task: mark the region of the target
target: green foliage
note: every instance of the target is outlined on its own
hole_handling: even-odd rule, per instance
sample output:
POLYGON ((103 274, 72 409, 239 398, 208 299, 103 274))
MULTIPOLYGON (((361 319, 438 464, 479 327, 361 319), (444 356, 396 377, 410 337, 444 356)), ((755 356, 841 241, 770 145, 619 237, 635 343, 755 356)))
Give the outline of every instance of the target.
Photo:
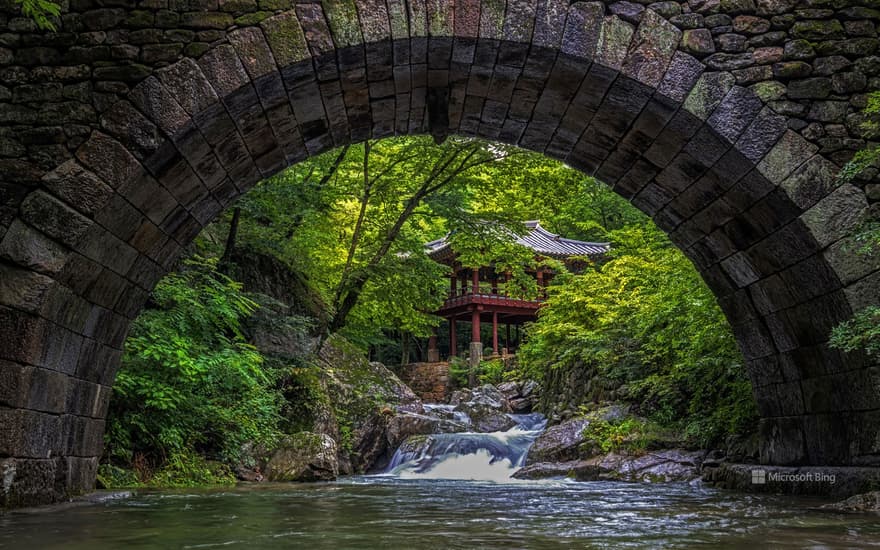
POLYGON ((39 29, 53 31, 57 30, 54 22, 50 19, 59 16, 61 7, 60 5, 50 0, 15 0, 21 7, 23 14, 34 21, 39 29))
POLYGON ((832 332, 830 343, 832 347, 848 351, 863 349, 869 354, 876 357, 880 357, 880 306, 870 306, 858 312, 849 320, 835 327, 832 332))
MULTIPOLYGON (((877 165, 880 160, 880 145, 875 144, 857 152, 850 161, 843 166, 837 176, 839 183, 849 183, 863 172, 866 168, 877 165)), ((866 106, 862 112, 865 118, 860 126, 867 138, 876 138, 880 132, 880 90, 868 93, 866 106)))
POLYGON ((456 356, 449 359, 449 376, 453 386, 459 388, 464 388, 469 386, 469 377, 470 369, 468 361, 460 357, 456 356))
POLYGON ((677 424, 688 437, 706 445, 719 442, 726 434, 750 429, 755 416, 754 404, 732 333, 712 294, 690 263, 653 224, 646 223, 611 232, 615 246, 607 263, 591 266, 585 273, 557 279, 537 322, 529 327, 527 340, 520 352, 519 358, 525 370, 538 378, 555 369, 589 368, 598 380, 595 387, 610 386, 618 388, 618 395, 635 404, 640 414, 665 425, 677 424))
POLYGON ((601 419, 592 420, 584 429, 583 436, 588 442, 595 443, 605 453, 623 450, 632 451, 641 451, 645 449, 644 439, 634 440, 633 435, 642 433, 645 424, 634 417, 627 417, 619 421, 612 421, 601 419))
POLYGON ((242 294, 240 285, 216 271, 216 263, 196 257, 186 263, 183 271, 170 274, 160 281, 152 295, 154 306, 142 313, 132 326, 111 401, 106 445, 109 457, 127 464, 141 455, 152 467, 172 464, 186 470, 192 463, 188 458, 196 452, 231 462, 237 459, 242 445, 247 442, 269 443, 277 436, 280 402, 273 378, 264 368, 262 357, 254 347, 245 342, 240 322, 254 311, 256 304, 242 294))
MULTIPOLYGON (((832 329, 830 340, 831 347, 850 352, 858 350, 863 350, 873 357, 880 357, 880 306, 873 305, 856 312, 851 319, 838 325, 832 329)), ((867 220, 858 226, 851 238, 853 243, 858 247, 854 252, 877 261, 880 256, 880 221, 874 220, 867 220)))
POLYGON ((500 357, 481 361, 477 373, 478 379, 480 384, 491 384, 496 385, 501 383, 507 381, 507 370, 504 362, 500 357))
POLYGON ((131 468, 124 468, 108 463, 99 465, 97 476, 98 487, 106 489, 137 488, 175 488, 234 485, 236 480, 228 465, 214 461, 210 461, 199 455, 191 452, 172 454, 159 470, 153 471, 142 461, 136 461, 131 468))

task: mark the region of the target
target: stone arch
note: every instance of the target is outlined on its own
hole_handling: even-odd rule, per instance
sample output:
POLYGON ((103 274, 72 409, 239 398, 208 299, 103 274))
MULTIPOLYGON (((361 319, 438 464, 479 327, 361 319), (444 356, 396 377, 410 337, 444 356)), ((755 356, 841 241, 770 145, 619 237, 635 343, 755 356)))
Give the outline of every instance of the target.
MULTIPOLYGON (((194 11, 224 6, 212 0, 180 0, 173 3, 92 10, 91 0, 82 0, 82 10, 67 15, 74 42, 94 39, 103 18, 128 22, 134 17, 186 21, 214 42, 147 65, 91 63, 90 111, 51 97, 57 116, 75 118, 81 134, 63 142, 37 170, 33 153, 0 183, 7 197, 0 221, 0 451, 4 480, 0 495, 9 504, 48 502, 93 486, 109 395, 128 327, 155 284, 200 229, 257 181, 310 156, 347 143, 398 134, 469 135, 511 143, 562 160, 610 185, 653 219, 693 261, 724 309, 746 359, 762 418, 762 462, 774 464, 880 464, 880 397, 877 367, 864 354, 842 354, 826 346, 829 329, 861 306, 878 303, 879 271, 846 250, 846 235, 869 204, 864 190, 854 184, 835 185, 838 164, 794 128, 794 120, 736 72, 769 65, 739 66, 756 53, 710 55, 693 44, 710 30, 676 27, 670 2, 630 14, 617 5, 553 0, 387 0, 340 0, 250 9, 233 21, 229 11, 194 11)), ((52 118, 0 104, 0 114, 21 143, 52 124, 52 118)), ((67 78, 70 68, 51 58, 50 46, 26 47, 22 41, 11 51, 14 60, 36 58, 50 84, 67 78)), ((757 11, 788 15, 795 3, 758 1, 757 11)), ((139 29, 128 34, 122 46, 152 39, 139 29)), ((748 15, 740 25, 771 25, 766 19, 748 15)), ((77 93, 59 84, 60 97, 77 93)), ((820 103, 806 98, 809 110, 820 103)))

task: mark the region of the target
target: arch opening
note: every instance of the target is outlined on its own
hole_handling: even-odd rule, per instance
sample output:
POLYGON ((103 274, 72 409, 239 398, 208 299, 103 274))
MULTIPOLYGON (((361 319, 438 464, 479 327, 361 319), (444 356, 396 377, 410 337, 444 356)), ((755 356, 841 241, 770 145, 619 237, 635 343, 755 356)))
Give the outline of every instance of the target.
POLYGON ((833 186, 837 168, 748 89, 677 50, 680 33, 649 9, 638 25, 590 13, 591 4, 574 4, 566 17, 548 12, 478 12, 385 13, 346 22, 317 4, 303 4, 254 26, 229 31, 227 40, 195 60, 187 58, 156 71, 102 113, 99 125, 71 158, 47 174, 23 199, 15 218, 0 236, 0 329, 4 335, 0 423, 4 428, 2 456, 11 481, 4 491, 20 502, 44 502, 93 486, 110 389, 128 327, 156 283, 200 230, 257 181, 308 157, 348 143, 398 134, 464 135, 494 140, 546 154, 605 182, 656 222, 695 264, 727 316, 745 358, 762 417, 762 461, 769 464, 878 465, 880 413, 876 367, 867 355, 838 353, 827 346, 829 330, 859 306, 876 303, 876 267, 848 264, 840 244, 867 204, 864 193, 852 185, 833 186), (405 33, 397 25, 399 15, 410 22, 405 33))

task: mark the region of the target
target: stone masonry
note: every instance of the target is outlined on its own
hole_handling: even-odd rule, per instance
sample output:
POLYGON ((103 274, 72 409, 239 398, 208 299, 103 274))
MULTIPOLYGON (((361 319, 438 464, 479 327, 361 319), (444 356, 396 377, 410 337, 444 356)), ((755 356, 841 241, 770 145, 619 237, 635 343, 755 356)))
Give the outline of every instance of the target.
POLYGON ((427 403, 441 403, 445 402, 450 393, 449 363, 445 362, 426 362, 424 363, 412 363, 401 366, 398 375, 403 382, 407 384, 420 399, 427 403))
POLYGON ((878 263, 855 254, 850 233, 880 197, 875 171, 844 185, 835 180, 840 168, 866 141, 861 112, 868 91, 880 88, 880 4, 875 0, 727 0, 580 2, 537 0, 65 0, 56 32, 41 32, 7 0, 0 3, 0 108, 0 503, 11 506, 51 502, 93 488, 110 392, 129 325, 155 284, 200 230, 254 183, 306 158, 347 143, 400 134, 466 135, 512 143, 566 162, 606 182, 652 218, 695 263, 727 315, 747 362, 762 418, 762 462, 783 465, 880 465, 880 369, 866 355, 832 350, 826 344, 830 329, 855 311, 880 301, 878 263))

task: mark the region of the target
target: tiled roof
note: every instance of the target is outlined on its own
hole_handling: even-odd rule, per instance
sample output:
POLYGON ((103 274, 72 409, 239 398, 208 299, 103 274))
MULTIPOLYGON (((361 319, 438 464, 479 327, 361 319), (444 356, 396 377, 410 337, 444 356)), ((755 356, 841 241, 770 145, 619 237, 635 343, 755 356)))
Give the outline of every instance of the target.
MULTIPOLYGON (((557 258, 565 258, 575 256, 587 256, 605 254, 610 248, 610 243, 587 242, 564 238, 552 233, 541 227, 538 221, 534 220, 525 222, 525 226, 529 231, 515 240, 518 244, 528 247, 540 255, 557 258)), ((426 243, 426 250, 429 256, 436 260, 444 259, 454 254, 447 239, 448 235, 440 239, 426 243)))

